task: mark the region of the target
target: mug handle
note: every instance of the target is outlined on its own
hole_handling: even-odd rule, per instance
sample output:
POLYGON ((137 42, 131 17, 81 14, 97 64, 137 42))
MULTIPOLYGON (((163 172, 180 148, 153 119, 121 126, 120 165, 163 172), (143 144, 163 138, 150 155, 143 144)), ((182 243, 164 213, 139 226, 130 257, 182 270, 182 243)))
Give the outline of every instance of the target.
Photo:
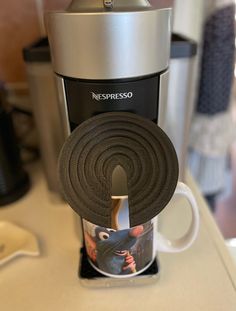
POLYGON ((179 182, 175 191, 174 195, 179 195, 183 196, 187 199, 190 204, 192 215, 192 220, 188 230, 187 231, 183 236, 178 239, 174 240, 170 240, 165 237, 159 232, 157 232, 156 247, 156 251, 162 252, 175 253, 181 252, 189 248, 193 243, 195 241, 199 231, 200 219, 199 215, 199 211, 197 203, 193 194, 189 187, 183 183, 179 182))

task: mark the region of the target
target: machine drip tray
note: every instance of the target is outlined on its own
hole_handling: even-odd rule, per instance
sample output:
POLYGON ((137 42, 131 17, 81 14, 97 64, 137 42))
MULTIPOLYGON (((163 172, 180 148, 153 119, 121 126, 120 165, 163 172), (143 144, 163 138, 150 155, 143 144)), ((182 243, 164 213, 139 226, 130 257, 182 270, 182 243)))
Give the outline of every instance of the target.
POLYGON ((96 288, 109 287, 121 287, 134 286, 145 285, 153 283, 157 281, 159 276, 159 263, 157 258, 149 268, 139 275, 134 277, 121 279, 115 278, 110 278, 105 276, 101 274, 92 267, 89 262, 87 256, 85 248, 81 248, 80 254, 79 278, 83 286, 96 288))

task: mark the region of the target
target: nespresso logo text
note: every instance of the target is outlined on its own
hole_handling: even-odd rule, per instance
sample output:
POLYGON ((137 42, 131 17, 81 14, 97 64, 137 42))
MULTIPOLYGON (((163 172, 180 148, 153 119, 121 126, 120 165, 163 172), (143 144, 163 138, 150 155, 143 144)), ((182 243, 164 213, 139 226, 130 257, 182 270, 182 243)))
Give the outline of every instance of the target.
POLYGON ((116 100, 129 99, 133 97, 133 93, 131 92, 121 93, 105 94, 96 94, 92 92, 91 91, 92 95, 92 99, 99 101, 110 100, 116 100))

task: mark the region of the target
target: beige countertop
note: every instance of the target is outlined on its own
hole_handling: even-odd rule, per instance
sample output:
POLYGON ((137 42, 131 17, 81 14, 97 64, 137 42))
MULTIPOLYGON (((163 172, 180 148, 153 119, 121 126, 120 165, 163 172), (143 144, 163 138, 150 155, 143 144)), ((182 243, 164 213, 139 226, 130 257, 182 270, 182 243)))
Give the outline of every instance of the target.
MULTIPOLYGON (((8 207, 0 209, 0 220, 12 222, 31 231, 38 237, 41 253, 40 257, 23 257, 17 258, 0 267, 0 310, 5 311, 70 311, 74 310, 85 311, 127 310, 164 311, 236 311, 236 268, 225 245, 224 241, 209 212, 207 207, 191 177, 188 178, 188 183, 194 192, 199 204, 201 217, 201 226, 198 238, 191 249, 179 254, 159 254, 161 271, 159 279, 155 284, 137 287, 98 289, 88 289, 82 286, 77 276, 79 253, 78 220, 72 210, 65 204, 52 197, 48 191, 39 163, 31 167, 33 185, 31 191, 24 198, 8 207)), ((189 218, 189 213, 184 202, 177 199, 168 206, 160 216, 160 229, 170 236, 178 235, 185 229, 189 218)))

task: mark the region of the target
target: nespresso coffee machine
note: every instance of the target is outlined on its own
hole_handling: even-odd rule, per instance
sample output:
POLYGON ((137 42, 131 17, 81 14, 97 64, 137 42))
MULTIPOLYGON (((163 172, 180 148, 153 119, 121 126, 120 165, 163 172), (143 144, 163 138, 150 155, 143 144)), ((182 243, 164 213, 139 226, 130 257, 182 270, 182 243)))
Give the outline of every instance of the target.
POLYGON ((87 119, 97 114, 110 111, 124 111, 136 113, 157 123, 161 127, 164 120, 164 113, 166 102, 170 48, 171 24, 170 20, 171 9, 159 9, 151 6, 147 0, 117 0, 113 1, 93 0, 74 0, 66 11, 48 13, 46 20, 54 70, 56 74, 60 96, 60 102, 64 119, 64 124, 69 134, 75 127, 87 119))
MULTIPOLYGON (((65 12, 51 12, 47 14, 46 20, 53 65, 57 82, 63 126, 68 135, 79 125, 93 116, 106 112, 129 112, 137 114, 151 120, 163 128, 167 92, 171 29, 171 9, 155 7, 145 0, 73 0, 65 12)), ((87 266, 80 274, 80 278, 95 280, 94 286, 102 278, 87 266)), ((158 274, 158 266, 156 262, 146 273, 137 277, 135 283, 158 274)), ((86 266, 86 258, 82 258, 82 264, 86 266)), ((110 281, 105 280, 104 285, 108 286, 110 281)), ((122 285, 124 281, 113 281, 122 285)), ((125 281, 133 284, 134 280, 125 281)))

